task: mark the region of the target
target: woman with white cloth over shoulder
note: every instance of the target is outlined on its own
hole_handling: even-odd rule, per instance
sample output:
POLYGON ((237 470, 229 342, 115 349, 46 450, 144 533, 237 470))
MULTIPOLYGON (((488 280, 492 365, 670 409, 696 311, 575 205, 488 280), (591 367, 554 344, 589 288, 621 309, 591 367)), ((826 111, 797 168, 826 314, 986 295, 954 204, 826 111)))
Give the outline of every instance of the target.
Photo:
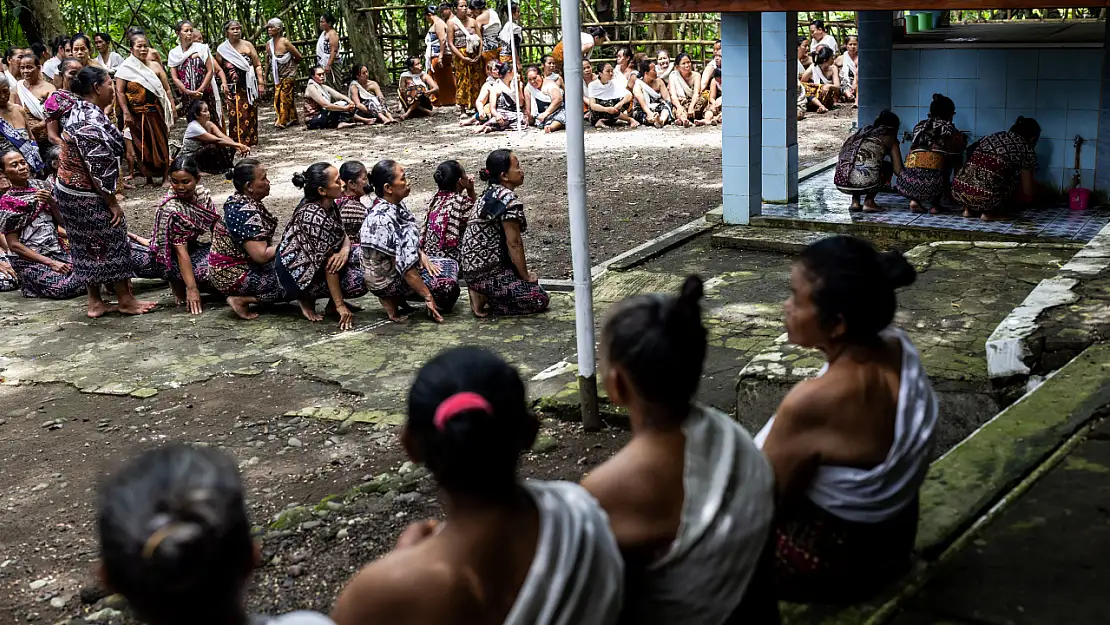
POLYGON ((446 519, 412 524, 401 536, 394 550, 357 573, 338 598, 331 616, 338 625, 381 623, 400 625, 608 625, 617 624, 624 584, 624 566, 604 512, 584 488, 570 482, 523 480, 518 475, 519 458, 531 449, 540 425, 530 410, 524 384, 518 372, 497 355, 476 347, 461 347, 439 354, 422 368, 409 392, 407 420, 400 439, 410 458, 427 466, 439 486, 446 519))
POLYGON ((174 105, 168 94, 169 82, 160 63, 148 60, 150 48, 145 35, 135 34, 129 39, 131 54, 116 70, 114 79, 116 99, 136 152, 135 156, 140 173, 147 178, 147 184, 153 186, 155 177, 160 179, 159 185, 164 183, 170 163, 168 139, 168 131, 174 122, 174 105))
POLYGON ((384 124, 390 124, 395 122, 388 109, 384 95, 378 83, 370 79, 369 67, 362 64, 356 64, 352 70, 352 77, 348 91, 348 99, 354 104, 361 115, 369 119, 371 124, 375 121, 380 121, 384 124))
POLYGON ((36 141, 45 141, 47 137, 45 105, 45 101, 56 89, 54 85, 43 78, 38 60, 33 54, 24 54, 19 60, 20 75, 22 79, 18 81, 16 88, 18 99, 23 106, 26 114, 28 130, 36 141))
POLYGON ((784 305, 788 340, 800 347, 821 349, 829 361, 816 378, 799 383, 789 392, 757 439, 775 471, 779 504, 775 530, 775 580, 780 599, 795 602, 852 603, 870 598, 909 568, 916 535, 920 487, 929 465, 938 413, 937 400, 916 349, 903 331, 891 326, 897 304, 895 290, 913 283, 916 274, 912 266, 897 252, 878 253, 870 243, 853 237, 835 236, 811 245, 803 252, 791 273, 791 296, 784 305))
POLYGON ((707 331, 701 319, 702 279, 689 275, 676 296, 642 295, 620 302, 604 322, 601 344, 607 366, 603 379, 612 403, 628 410, 633 437, 618 453, 586 476, 582 483, 606 511, 627 568, 622 622, 643 625, 723 625, 727 623, 778 624, 779 615, 771 584, 769 539, 774 515, 774 478, 771 468, 745 429, 733 418, 695 401, 707 350, 707 331))
POLYGON ((357 114, 356 105, 348 100, 345 96, 326 84, 326 74, 323 67, 318 66, 313 69, 304 93, 305 130, 332 129, 345 129, 356 125, 351 121, 367 124, 371 120, 357 114))
POLYGON ((230 20, 223 26, 227 39, 218 46, 216 52, 216 59, 227 77, 227 83, 230 94, 225 104, 227 134, 239 143, 249 146, 258 145, 257 116, 257 102, 265 93, 265 77, 260 59, 254 46, 251 42, 242 39, 242 26, 237 20, 230 20))
POLYGON ((295 83, 298 65, 302 58, 302 54, 284 34, 284 24, 279 18, 273 18, 267 22, 267 30, 270 37, 266 46, 266 53, 269 59, 274 92, 274 106, 276 114, 275 127, 283 129, 298 122, 295 104, 295 83))
POLYGON ((180 44, 169 51, 167 58, 167 65, 171 70, 169 76, 182 98, 182 108, 187 111, 192 102, 202 99, 208 103, 212 122, 221 127, 224 114, 221 95, 221 88, 217 88, 214 78, 219 77, 224 98, 230 97, 227 81, 222 69, 216 63, 208 45, 197 40, 197 35, 192 23, 188 20, 182 20, 175 25, 180 44))

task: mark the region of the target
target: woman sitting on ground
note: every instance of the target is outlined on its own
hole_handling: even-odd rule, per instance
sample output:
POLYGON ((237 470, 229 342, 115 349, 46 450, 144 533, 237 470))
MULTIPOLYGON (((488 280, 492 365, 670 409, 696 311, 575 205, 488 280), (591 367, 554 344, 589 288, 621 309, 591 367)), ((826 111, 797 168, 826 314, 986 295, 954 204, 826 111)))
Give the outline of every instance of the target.
POLYGON ((385 98, 377 82, 370 79, 369 71, 367 65, 356 65, 352 71, 352 79, 350 83, 348 95, 351 102, 355 104, 357 112, 370 120, 370 124, 379 121, 386 125, 395 121, 390 114, 388 108, 385 104, 385 98))
POLYGON ((632 66, 632 49, 626 46, 620 46, 616 52, 616 59, 613 68, 614 77, 620 78, 627 81, 628 73, 634 69, 632 66))
POLYGON ((467 625, 616 625, 620 610, 624 568, 606 518, 596 501, 582 488, 572 483, 518 478, 519 458, 530 450, 539 429, 519 373, 497 355, 479 348, 461 347, 439 354, 421 369, 409 393, 408 418, 401 435, 401 443, 412 460, 426 465, 438 484, 446 520, 414 523, 400 536, 394 551, 358 572, 338 598, 331 617, 340 625, 363 625, 367 623, 467 625))
POLYGON ((266 168, 255 158, 247 158, 239 161, 227 174, 236 191, 225 201, 223 218, 214 225, 209 258, 209 279, 212 286, 226 296, 228 305, 242 319, 255 319, 258 315, 249 309, 249 305, 283 302, 288 300, 278 280, 274 260, 277 251, 273 240, 278 222, 262 202, 271 192, 266 168))
POLYGON ((600 65, 600 71, 596 80, 590 83, 587 92, 591 113, 589 122, 598 128, 611 128, 619 121, 627 122, 633 129, 641 125, 628 114, 628 108, 634 95, 625 88, 626 79, 622 76, 616 76, 613 63, 605 62, 600 65))
POLYGON ((11 263, 13 256, 7 244, 6 237, 0 237, 0 292, 8 292, 13 291, 19 287, 19 282, 18 275, 11 263))
MULTIPOLYGON (((40 180, 30 178, 30 169, 20 151, 9 150, 0 154, 0 168, 11 186, 0 197, 0 231, 6 243, 5 251, 10 250, 12 275, 7 278, 16 278, 24 296, 33 298, 70 299, 86 292, 86 285, 72 273, 71 259, 60 240, 65 231, 60 226, 62 221, 48 184, 40 180)), ((0 274, 7 274, 1 267, 0 274)), ((4 282, 4 276, 0 276, 0 282, 4 282)))
POLYGON ((430 96, 438 91, 439 87, 430 74, 423 70, 421 58, 413 56, 408 58, 406 65, 406 71, 401 73, 399 80, 399 98, 404 112, 400 117, 401 121, 411 118, 427 117, 434 114, 433 105, 430 96))
POLYGON ((542 71, 542 76, 543 80, 553 82, 561 88, 565 90, 565 84, 562 76, 558 73, 562 68, 556 64, 554 56, 549 55, 544 55, 541 60, 540 68, 542 71))
POLYGON ((883 210, 875 201, 876 196, 882 188, 889 185, 892 174, 900 176, 903 171, 900 149, 897 134, 900 123, 899 118, 889 110, 883 110, 873 123, 857 130, 845 141, 840 151, 834 177, 834 184, 842 192, 852 196, 851 211, 879 212, 883 210), (865 197, 861 207, 860 197, 865 197))
POLYGON ((492 60, 486 63, 486 70, 487 78, 480 91, 475 103, 475 110, 474 114, 460 121, 459 125, 464 127, 488 122, 492 114, 491 102, 492 104, 491 91, 495 84, 499 82, 497 75, 500 62, 492 60))
POLYGON ((0 153, 12 150, 20 152, 24 157, 30 168, 33 176, 39 173, 44 169, 44 164, 37 144, 29 134, 26 117, 23 106, 12 100, 12 93, 17 85, 10 84, 7 75, 0 73, 0 153))
POLYGON ((840 76, 834 64, 835 60, 834 53, 828 48, 822 47, 816 52, 815 62, 804 71, 801 78, 811 110, 815 110, 819 113, 825 113, 835 106, 835 103, 840 91, 840 76))
POLYGON ((840 58, 839 69, 841 89, 841 97, 843 101, 858 105, 858 86, 859 82, 858 69, 858 36, 850 35, 847 39, 844 53, 840 58))
POLYGON ((371 123, 370 119, 357 114, 356 105, 326 83, 327 72, 321 66, 315 66, 304 93, 304 114, 306 130, 329 129, 345 129, 355 126, 357 122, 366 124, 371 123))
POLYGON ((170 191, 155 211, 153 232, 151 238, 151 249, 174 293, 177 306, 186 305, 192 315, 202 313, 201 290, 212 290, 208 281, 210 244, 200 242, 200 236, 211 236, 213 228, 219 219, 207 188, 200 184, 200 171, 193 159, 187 156, 178 156, 171 164, 169 170, 170 191))
POLYGON ((304 196, 295 209, 284 231, 277 250, 276 269, 279 280, 287 298, 297 300, 305 317, 314 323, 324 318, 315 311, 316 299, 329 298, 325 314, 338 316, 340 330, 347 330, 353 328, 353 313, 344 300, 361 297, 367 293, 359 254, 351 254, 352 242, 346 235, 336 202, 344 193, 337 168, 321 161, 312 165, 303 173, 295 174, 292 181, 295 187, 303 189, 304 196))
POLYGON ((527 70, 527 84, 525 92, 525 101, 528 120, 538 128, 543 128, 546 134, 564 129, 566 124, 566 110, 563 91, 556 82, 543 79, 540 68, 532 67, 527 70))
POLYGON ((666 85, 670 85, 670 78, 676 66, 672 62, 668 51, 664 49, 659 49, 656 53, 656 68, 658 76, 666 85))
POLYGON ((236 142, 226 135, 211 119, 209 104, 204 99, 192 100, 187 113, 188 125, 185 131, 179 157, 191 157, 202 172, 213 174, 222 174, 233 166, 235 154, 246 155, 250 154, 250 148, 244 144, 236 142))
POLYGON ((955 108, 954 102, 949 97, 934 93, 927 119, 921 121, 913 128, 910 150, 904 165, 895 182, 895 191, 911 200, 910 207, 912 212, 923 213, 927 210, 923 204, 928 203, 933 215, 943 211, 943 202, 951 200, 951 179, 953 170, 959 166, 959 160, 966 147, 966 139, 953 123, 955 108))
POLYGON ((649 625, 686 622, 713 623, 779 623, 777 605, 770 587, 771 575, 768 544, 774 513, 774 478, 771 468, 747 431, 731 417, 695 401, 707 351, 707 331, 701 320, 702 280, 695 275, 687 278, 678 296, 644 295, 620 302, 605 322, 601 343, 607 365, 603 381, 613 403, 628 410, 633 436, 623 449, 591 473, 581 482, 607 512, 626 565, 626 586, 622 622, 649 625))
POLYGON ((367 206, 363 204, 362 199, 368 193, 369 177, 367 169, 361 161, 344 161, 339 169, 340 179, 343 185, 343 193, 336 201, 343 224, 344 229, 353 246, 358 244, 361 229, 367 213, 367 206))
POLYGON ((414 216, 404 203, 411 190, 403 167, 393 160, 383 160, 373 167, 370 177, 370 183, 377 197, 367 214, 360 236, 367 286, 380 301, 392 321, 400 321, 408 311, 407 301, 423 301, 431 317, 439 323, 443 320, 440 311, 449 312, 459 297, 458 264, 453 260, 446 258, 430 258, 421 250, 419 230, 414 216))
POLYGON ((908 569, 918 524, 918 492, 928 468, 937 418, 937 399, 914 346, 903 331, 892 326, 896 305, 895 289, 910 285, 916 277, 913 267, 897 252, 877 253, 868 241, 839 235, 808 246, 791 272, 791 296, 784 305, 789 342, 801 347, 821 349, 829 361, 816 378, 796 384, 756 438, 774 469, 778 496, 775 536, 775 581, 780 600, 795 602, 852 603, 869 598, 908 569))
POLYGON ((497 70, 498 81, 490 87, 490 98, 493 103, 490 120, 474 130, 479 134, 513 129, 522 124, 524 119, 519 102, 519 92, 514 88, 513 81, 514 71, 510 63, 499 63, 497 70))
POLYGON ((699 125, 708 125, 707 112, 709 101, 709 91, 699 91, 701 80, 701 75, 693 69, 693 61, 687 53, 683 52, 676 59, 677 70, 670 73, 669 90, 674 106, 676 125, 682 126, 699 125))
POLYGON ((593 69, 593 63, 588 59, 583 59, 583 67, 582 71, 583 81, 583 112, 586 119, 589 119, 589 96, 588 94, 589 86, 596 78, 593 69))
POLYGON ((480 172, 481 179, 490 183, 488 189, 478 200, 468 220, 462 239, 461 251, 463 276, 467 282, 473 314, 478 317, 484 317, 491 313, 497 315, 524 315, 545 311, 549 304, 549 296, 539 283, 537 275, 528 269, 522 235, 528 228, 523 203, 514 192, 524 181, 524 173, 516 156, 511 150, 499 149, 487 156, 485 168, 480 172))
POLYGON ((641 124, 650 124, 660 128, 673 120, 673 107, 671 103, 669 92, 664 82, 658 77, 655 60, 644 60, 640 66, 640 78, 634 89, 634 104, 633 117, 641 124))
POLYGON ((1038 166, 1035 148, 1041 132, 1040 126, 1034 119, 1019 116, 1011 129, 983 137, 969 148, 968 162, 955 176, 952 186, 953 199, 963 208, 963 217, 972 217, 977 213, 984 222, 1002 218, 1001 211, 1007 203, 1014 201, 1025 204, 1032 202, 1037 188, 1034 176, 1038 166))
POLYGON ((461 264, 460 244, 469 216, 473 210, 477 196, 474 189, 474 178, 467 175, 457 160, 448 160, 438 166, 433 177, 439 189, 431 200, 421 233, 421 248, 428 256, 448 258, 461 264))
POLYGON ((102 585, 124 596, 135 617, 148 625, 176 625, 182 623, 263 623, 267 625, 333 625, 331 620, 317 613, 296 612, 275 618, 251 617, 244 604, 251 571, 262 565, 258 545, 254 542, 245 502, 244 488, 234 459, 215 449, 173 444, 152 449, 129 462, 101 486, 98 501, 99 575, 102 585))

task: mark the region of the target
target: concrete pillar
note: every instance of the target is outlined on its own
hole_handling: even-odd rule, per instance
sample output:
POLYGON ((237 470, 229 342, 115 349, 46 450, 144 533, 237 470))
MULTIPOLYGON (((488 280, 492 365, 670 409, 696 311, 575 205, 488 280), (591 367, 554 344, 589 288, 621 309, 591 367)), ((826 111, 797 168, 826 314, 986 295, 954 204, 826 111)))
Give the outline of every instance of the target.
POLYGON ((893 27, 893 11, 861 11, 857 13, 859 38, 859 65, 860 69, 859 92, 858 125, 862 126, 872 123, 882 110, 891 108, 891 102, 893 27))
POLYGON ((798 195, 797 109, 796 105, 797 85, 796 54, 797 12, 768 12, 761 15, 762 129, 762 197, 765 202, 780 203, 795 201, 798 195))
POLYGON ((1100 91, 1101 95, 1096 152, 1094 189, 1101 194, 1110 194, 1110 62, 1110 21, 1104 24, 1105 29, 1100 91))
POLYGON ((724 222, 731 224, 748 224, 751 218, 761 213, 762 195, 761 138, 762 128, 760 26, 760 14, 756 12, 722 13, 722 81, 724 85, 723 156, 723 192, 724 222))

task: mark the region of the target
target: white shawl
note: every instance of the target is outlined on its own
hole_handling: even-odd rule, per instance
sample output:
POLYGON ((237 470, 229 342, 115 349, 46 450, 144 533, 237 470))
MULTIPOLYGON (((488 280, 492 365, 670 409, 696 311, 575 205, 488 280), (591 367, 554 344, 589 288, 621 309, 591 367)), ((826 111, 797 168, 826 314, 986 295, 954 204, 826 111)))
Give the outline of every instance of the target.
POLYGON ((626 622, 642 625, 716 625, 725 624, 744 598, 764 551, 774 515, 774 475, 769 463, 741 424, 712 408, 698 405, 693 407, 683 427, 686 440, 683 476, 684 496, 679 530, 667 553, 650 565, 637 584, 626 589, 626 622))
POLYGON ((116 70, 115 77, 130 82, 136 82, 140 84, 147 90, 156 95, 162 107, 167 128, 172 127, 174 122, 174 107, 157 75, 144 63, 133 56, 129 56, 116 70))
POLYGON ((529 83, 527 83, 526 88, 527 94, 530 98, 531 111, 533 116, 535 116, 546 111, 551 101, 551 98, 541 90, 537 89, 529 83), (548 103, 543 105, 541 110, 538 100, 546 101, 548 103))
POLYGON ((522 485, 535 502, 540 518, 537 549, 525 580, 503 625, 616 625, 622 604, 624 580, 623 561, 610 528, 608 518, 595 499, 579 485, 567 482, 528 480, 522 485))
POLYGON ((599 79, 595 79, 588 87, 588 97, 593 99, 608 100, 618 100, 623 98, 629 93, 626 87, 618 83, 618 79, 615 77, 604 85, 599 79))
POLYGON ((322 32, 316 44, 316 52, 318 64, 321 67, 326 67, 331 52, 328 48, 329 44, 327 36, 327 32, 322 32))
POLYGON ((671 94, 676 101, 685 99, 691 96, 693 90, 697 88, 697 82, 693 88, 686 83, 680 72, 671 72, 670 84, 671 94))
MULTIPOLYGON (((902 348, 902 361, 894 440, 886 458, 882 463, 870 469, 826 465, 818 468, 817 474, 807 493, 811 501, 828 512, 846 520, 863 523, 877 523, 896 516, 916 497, 928 467, 938 415, 937 399, 929 379, 925 372, 916 349, 902 330, 890 327, 881 334, 885 338, 898 338, 902 348)), ((755 440, 762 447, 776 420, 772 416, 755 440)), ((826 365, 817 376, 823 375, 827 369, 826 365)))
POLYGON ((259 87, 258 80, 253 67, 248 58, 243 56, 239 51, 235 49, 229 41, 226 40, 217 47, 217 53, 238 69, 245 74, 246 84, 249 104, 252 106, 259 96, 259 87))
MULTIPOLYGON (((187 51, 183 49, 180 45, 170 50, 167 56, 167 66, 171 68, 175 68, 181 65, 184 61, 193 56, 198 56, 206 65, 211 55, 211 51, 207 44, 199 43, 192 43, 187 51)), ((210 83, 213 92, 216 111, 218 118, 222 120, 223 116, 221 96, 221 91, 216 82, 215 74, 210 83)))
POLYGON ((372 107, 368 106, 368 108, 374 108, 381 109, 382 107, 380 101, 376 95, 365 88, 356 80, 352 80, 350 84, 356 87, 360 98, 364 103, 371 103, 372 107))
POLYGON ((852 60, 847 51, 842 56, 842 65, 840 71, 842 84, 850 86, 854 85, 855 80, 858 75, 858 71, 856 62, 852 60))
POLYGON ((270 39, 268 45, 269 55, 271 59, 271 64, 273 83, 275 87, 280 83, 279 72, 279 67, 290 62, 292 55, 289 51, 280 56, 276 54, 275 42, 274 39, 270 39))
POLYGON ((24 107, 31 115, 37 119, 45 121, 45 112, 42 105, 26 85, 24 80, 20 80, 17 84, 18 97, 24 107))

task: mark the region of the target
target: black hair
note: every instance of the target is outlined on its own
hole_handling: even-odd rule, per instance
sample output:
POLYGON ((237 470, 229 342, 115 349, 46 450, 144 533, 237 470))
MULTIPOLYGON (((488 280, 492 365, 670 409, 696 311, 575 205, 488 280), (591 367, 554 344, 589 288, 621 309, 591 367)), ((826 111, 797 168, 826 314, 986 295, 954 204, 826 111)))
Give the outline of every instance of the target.
POLYGON ((298 188, 303 190, 303 200, 313 202, 322 198, 319 192, 320 188, 328 184, 327 170, 332 167, 329 163, 323 162, 318 162, 311 165, 302 173, 297 173, 293 175, 292 180, 293 185, 298 188))
POLYGON ((184 25, 188 24, 191 26, 193 25, 192 21, 188 19, 182 19, 175 24, 175 32, 180 33, 184 25))
POLYGON ((191 103, 186 111, 186 117, 188 122, 195 121, 199 115, 202 106, 207 106, 207 102, 201 98, 191 103))
POLYGON ((805 36, 801 35, 799 35, 797 39, 797 46, 799 47, 806 43, 807 42, 809 38, 805 36))
POLYGON ((608 39, 608 32, 602 27, 598 26, 590 28, 587 32, 596 39, 601 38, 608 39))
POLYGON ((615 70, 616 66, 614 62, 604 61, 598 65, 597 74, 599 75, 604 72, 606 67, 609 67, 615 70))
POLYGON ((615 56, 618 57, 623 54, 629 59, 630 63, 632 58, 633 53, 630 47, 626 46, 621 46, 616 50, 615 56))
POLYGON ((64 74, 66 69, 68 65, 75 64, 79 66, 79 67, 83 67, 78 59, 71 57, 65 57, 59 62, 58 69, 60 73, 64 74))
POLYGON ((223 452, 210 448, 173 444, 147 451, 124 466, 101 486, 98 504, 98 527, 101 561, 108 586, 124 595, 140 620, 168 625, 221 622, 244 610, 241 593, 254 563, 254 551, 242 484, 235 462, 223 452))
POLYGON ((459 347, 440 353, 420 369, 409 392, 406 436, 438 483, 446 492, 493 500, 511 496, 517 484, 516 472, 520 455, 533 444, 537 426, 529 408, 524 384, 518 372, 498 355, 478 347, 459 347), (478 395, 477 400, 486 404, 443 413, 444 403, 463 393, 478 395))
POLYGON ((657 63, 654 59, 645 59, 640 62, 638 67, 641 77, 646 75, 653 68, 651 67, 657 63))
POLYGON ((932 100, 929 109, 928 118, 945 118, 949 119, 955 114, 955 106, 953 100, 941 94, 933 93, 932 100))
POLYGON ((129 49, 134 47, 136 39, 140 37, 147 41, 148 45, 150 44, 149 38, 146 34, 142 29, 135 29, 137 30, 127 32, 125 37, 129 45, 129 49))
POLYGON ((894 129, 895 131, 901 126, 900 118, 890 110, 884 109, 876 118, 874 125, 877 127, 882 127, 894 129))
POLYGON ((683 58, 690 59, 692 64, 693 62, 692 58, 688 53, 684 52, 680 52, 675 58, 673 63, 676 68, 681 62, 683 58))
POLYGON ((1015 133, 1024 138, 1031 143, 1035 143, 1039 139, 1041 132, 1041 128, 1039 124, 1034 118, 1019 116, 1013 125, 1011 126, 1010 131, 1015 133))
POLYGON ((108 33, 102 32, 96 32, 93 37, 102 39, 110 45, 114 42, 111 37, 108 33))
POLYGON ((311 68, 310 72, 310 76, 314 76, 317 71, 322 71, 326 69, 322 66, 320 65, 315 65, 311 68))
POLYGON ((347 183, 356 180, 366 169, 365 165, 361 162, 356 160, 351 160, 343 163, 339 169, 339 175, 340 179, 343 183, 347 183))
POLYGON ((36 66, 40 66, 39 57, 33 53, 25 53, 20 55, 16 60, 20 62, 24 59, 30 59, 34 62, 36 66))
POLYGON ((420 61, 420 57, 414 56, 408 56, 405 63, 406 70, 411 72, 415 67, 416 63, 420 61))
POLYGON ((684 282, 677 296, 654 294, 637 296, 619 303, 605 321, 603 333, 606 358, 611 366, 619 366, 628 376, 637 393, 649 402, 673 408, 689 405, 696 393, 701 377, 707 350, 707 331, 702 323, 700 302, 704 293, 703 281, 699 276, 691 275, 684 282))
POLYGON ((226 34, 230 27, 234 24, 239 25, 242 30, 242 24, 239 20, 235 19, 230 19, 224 23, 222 31, 226 34))
POLYGON ((450 0, 446 0, 440 4, 438 8, 439 11, 448 10, 454 11, 456 7, 457 3, 449 1, 450 0))
POLYGON ((545 55, 541 56, 541 60, 540 65, 542 65, 546 64, 547 60, 550 59, 554 60, 556 58, 552 55, 548 54, 543 54, 545 55))
POLYGON ((471 10, 478 11, 484 11, 487 7, 487 3, 483 0, 469 0, 468 6, 471 10))
POLYGON ((363 68, 368 68, 367 64, 354 64, 351 69, 350 76, 350 80, 354 81, 357 79, 363 68))
POLYGON ((40 155, 43 161, 50 172, 55 172, 54 162, 60 159, 62 150, 61 146, 50 143, 45 147, 40 149, 40 155))
POLYGON ((825 30, 825 22, 820 19, 816 19, 811 21, 810 25, 816 29, 825 30))
POLYGON ((856 35, 847 35, 845 38, 845 45, 853 39, 857 40, 858 43, 858 36, 856 35))
MULTIPOLYGON (((13 148, 7 149, 0 149, 0 169, 4 168, 3 167, 3 161, 6 156, 13 153, 23 157, 22 152, 13 148)), ((33 171, 28 174, 33 176, 33 171)))
POLYGON ((64 47, 69 43, 69 37, 65 35, 59 35, 53 39, 51 45, 54 50, 56 56, 59 51, 64 51, 64 47))
POLYGON ((245 158, 240 160, 231 168, 226 171, 225 178, 233 183, 233 185, 238 193, 245 193, 246 186, 254 180, 257 168, 261 165, 261 161, 255 158, 245 158))
MULTIPOLYGON (((510 3, 506 2, 502 2, 499 6, 499 11, 507 14, 509 11, 510 3)), ((518 1, 512 1, 511 4, 512 11, 519 13, 520 11, 520 6, 518 1)))
POLYGON ((394 173, 398 164, 395 160, 385 159, 375 164, 369 174, 369 184, 373 189, 377 196, 382 197, 385 195, 384 186, 393 182, 395 175, 394 173))
POLYGON ((868 344, 878 339, 878 334, 892 322, 896 307, 895 289, 913 284, 917 272, 899 252, 891 251, 880 253, 866 240, 850 236, 836 235, 811 244, 802 252, 799 261, 812 282, 811 296, 823 326, 830 328, 843 321, 845 328, 844 340, 851 343, 868 344))
POLYGON ((490 153, 486 160, 485 166, 479 173, 480 179, 494 184, 500 184, 501 176, 510 170, 513 153, 510 149, 498 149, 490 153))
POLYGON ((435 4, 430 4, 425 7, 425 15, 433 15, 437 13, 439 9, 439 6, 435 4))
POLYGON ((15 55, 15 52, 18 48, 14 46, 10 46, 5 49, 4 56, 4 63, 6 64, 10 63, 11 58, 15 55))
MULTIPOLYGON (((525 76, 534 71, 540 76, 542 77, 542 69, 538 66, 532 65, 525 68, 525 76)), ((497 64, 500 65, 500 63, 497 64)))
POLYGON ((69 42, 71 46, 78 41, 83 39, 86 43, 86 47, 88 47, 91 51, 94 47, 92 42, 87 35, 79 32, 72 36, 69 42))
POLYGON ((189 174, 195 179, 200 180, 200 170, 194 158, 189 155, 179 155, 172 161, 166 175, 179 171, 183 171, 189 174))
POLYGON ((337 21, 335 16, 330 12, 325 12, 321 15, 321 19, 327 22, 330 26, 334 27, 337 21))
POLYGON ((834 54, 830 48, 822 45, 818 47, 814 55, 814 59, 817 64, 821 65, 834 58, 834 54))
POLYGON ((503 78, 511 74, 514 69, 511 62, 502 62, 497 64, 497 74, 499 78, 503 78))
MULTIPOLYGON (((94 89, 105 81, 109 76, 107 71, 99 67, 89 65, 79 71, 72 81, 70 91, 79 96, 87 96, 93 93, 94 89)), ((60 67, 64 68, 64 62, 60 67)))
POLYGON ((30 44, 31 53, 35 56, 36 60, 41 59, 41 57, 45 55, 47 51, 47 47, 42 43, 37 41, 30 44))
POLYGON ((443 191, 454 192, 457 190, 458 183, 465 174, 464 170, 460 163, 456 160, 447 160, 440 164, 435 171, 433 175, 433 179, 436 183, 439 190, 443 191))

